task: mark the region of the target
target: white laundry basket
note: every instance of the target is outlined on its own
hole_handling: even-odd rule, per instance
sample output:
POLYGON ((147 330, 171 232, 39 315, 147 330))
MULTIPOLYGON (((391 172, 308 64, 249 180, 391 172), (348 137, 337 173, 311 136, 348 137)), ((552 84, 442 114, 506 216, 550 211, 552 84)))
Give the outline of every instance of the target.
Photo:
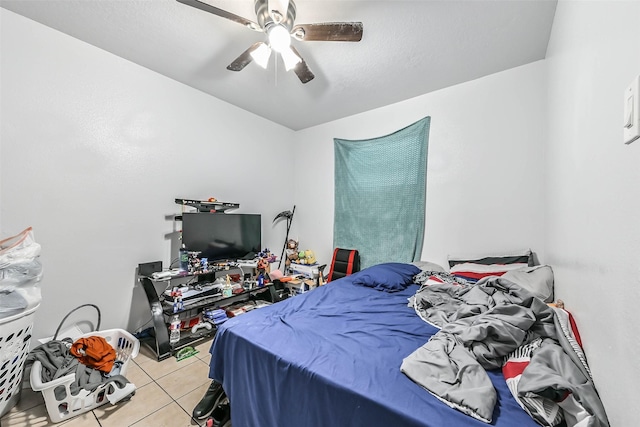
MULTIPOLYGON (((113 382, 101 385, 92 392, 82 389, 75 395, 71 394, 70 385, 76 381, 75 372, 48 382, 42 382, 42 367, 40 361, 35 361, 31 370, 30 382, 33 390, 42 392, 50 420, 54 423, 60 422, 94 409, 108 402, 114 404, 122 399, 131 395, 135 390, 135 385, 129 383, 124 388, 120 388, 113 382)), ((116 359, 123 362, 120 374, 126 376, 127 369, 132 359, 138 355, 140 345, 138 339, 125 330, 118 329, 98 331, 85 334, 81 337, 101 336, 116 350, 116 359)))
POLYGON ((16 404, 19 399, 22 382, 22 377, 25 361, 28 354, 34 316, 39 304, 31 309, 10 317, 0 319, 0 417, 10 410, 16 404))
POLYGON ((33 237, 33 229, 29 227, 18 234, 0 241, 0 417, 10 410, 19 400, 22 384, 25 361, 28 355, 32 328, 35 313, 41 302, 40 281, 42 274, 42 267, 38 259, 40 252, 40 246, 33 237), (17 309, 20 313, 14 314, 17 309))

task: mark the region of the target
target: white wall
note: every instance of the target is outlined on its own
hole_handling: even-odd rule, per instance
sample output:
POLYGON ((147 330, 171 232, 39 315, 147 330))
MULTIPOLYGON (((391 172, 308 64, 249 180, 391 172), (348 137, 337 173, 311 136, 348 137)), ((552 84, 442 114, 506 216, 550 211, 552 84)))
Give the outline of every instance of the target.
MULTIPOLYGON (((103 328, 126 327, 132 330, 150 318, 148 306, 135 277, 137 263, 160 260, 167 266, 171 259, 171 242, 178 236, 170 216, 181 211, 174 198, 206 199, 212 195, 220 200, 240 203, 240 212, 263 214, 263 243, 270 247, 281 247, 285 225, 271 226, 276 213, 291 207, 291 195, 270 190, 286 180, 285 165, 292 164, 291 145, 293 132, 120 58, 1 8, 2 35, 2 118, 0 180, 2 235, 9 235, 31 225, 43 250, 43 301, 34 325, 34 337, 51 335, 66 312, 83 303, 93 303, 102 308, 103 328)), ((92 320, 93 312, 84 317, 92 320)))
POLYGON ((607 410, 612 426, 637 426, 637 400, 640 396, 640 366, 637 362, 640 349, 637 327, 640 323, 640 211, 640 141, 624 146, 622 136, 624 89, 640 71, 640 1, 559 1, 547 55, 549 90, 547 155, 546 252, 548 262, 554 266, 557 292, 577 318, 597 387, 607 410))
POLYGON ((333 138, 362 139, 386 135, 427 116, 431 116, 428 158, 426 224, 422 258, 445 265, 448 254, 483 254, 489 251, 502 252, 530 247, 542 257, 543 246, 543 202, 546 88, 544 62, 540 61, 361 114, 295 133, 296 153, 295 192, 297 208, 294 237, 299 235, 301 247, 314 249, 320 262, 331 262, 334 199, 333 195, 334 165, 333 138))

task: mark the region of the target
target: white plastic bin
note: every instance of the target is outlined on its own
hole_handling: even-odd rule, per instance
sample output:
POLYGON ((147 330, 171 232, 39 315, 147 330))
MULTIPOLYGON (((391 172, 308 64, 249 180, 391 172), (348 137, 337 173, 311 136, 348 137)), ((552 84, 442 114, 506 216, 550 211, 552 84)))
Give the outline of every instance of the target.
MULTIPOLYGON (((55 424, 94 409, 108 402, 114 404, 123 398, 130 396, 135 389, 134 385, 130 383, 123 389, 118 389, 114 383, 103 384, 92 392, 82 389, 77 395, 71 395, 70 387, 75 381, 75 372, 43 384, 41 375, 42 367, 40 361, 35 361, 31 370, 30 382, 33 390, 42 392, 50 420, 55 424), (56 396, 56 389, 61 396, 59 400, 56 396)), ((127 331, 118 329, 98 331, 85 334, 81 337, 102 336, 116 350, 116 359, 123 362, 120 374, 126 376, 127 369, 132 359, 136 357, 139 351, 139 341, 127 331)))
POLYGON ((29 351, 31 332, 33 325, 33 319, 36 311, 39 305, 16 315, 9 317, 0 319, 0 417, 10 410, 16 404, 19 399, 21 389, 24 364, 29 351))

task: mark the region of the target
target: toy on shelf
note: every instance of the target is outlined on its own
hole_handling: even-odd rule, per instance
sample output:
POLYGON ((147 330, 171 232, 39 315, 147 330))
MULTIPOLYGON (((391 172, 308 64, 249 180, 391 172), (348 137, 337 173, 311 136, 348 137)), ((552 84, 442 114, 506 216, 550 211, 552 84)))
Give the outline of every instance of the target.
POLYGON ((286 246, 286 254, 285 267, 288 268, 292 262, 296 262, 299 256, 298 251, 298 241, 293 239, 289 239, 286 246))
POLYGON ((181 289, 177 288, 174 288, 171 292, 170 296, 172 297, 173 301, 173 312, 175 313, 184 309, 183 297, 181 289))
POLYGON ((311 250, 307 250, 303 251, 300 251, 298 254, 297 260, 293 262, 298 264, 311 265, 315 264, 316 260, 314 252, 311 250))
POLYGON ((266 283, 270 280, 268 275, 270 268, 269 263, 266 258, 259 258, 257 262, 257 281, 258 287, 262 287, 266 283))
POLYGON ((232 296, 233 292, 233 289, 230 281, 230 277, 228 273, 226 276, 226 281, 222 290, 222 296, 224 297, 228 297, 232 296))
POLYGON ((260 258, 264 258, 267 262, 268 263, 273 263, 277 260, 276 255, 271 253, 271 251, 267 248, 266 248, 258 254, 259 259, 260 258))

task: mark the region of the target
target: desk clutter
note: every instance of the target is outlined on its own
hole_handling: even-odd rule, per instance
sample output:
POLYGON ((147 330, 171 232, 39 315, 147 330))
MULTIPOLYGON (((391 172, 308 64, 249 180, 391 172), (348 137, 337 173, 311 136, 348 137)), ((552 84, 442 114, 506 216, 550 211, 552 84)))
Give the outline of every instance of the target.
POLYGON ((161 261, 139 264, 139 274, 157 280, 165 280, 194 275, 205 275, 235 269, 242 271, 246 269, 256 270, 256 282, 261 275, 264 280, 268 281, 268 274, 270 271, 270 264, 277 261, 276 256, 272 254, 268 248, 256 254, 250 254, 255 257, 250 259, 246 259, 214 261, 204 256, 201 251, 189 251, 183 246, 179 251, 178 261, 180 267, 163 270, 161 261))
POLYGON ((196 251, 187 251, 182 249, 179 257, 180 267, 163 271, 161 261, 139 264, 138 269, 141 284, 150 306, 152 317, 152 326, 137 333, 145 346, 149 347, 159 360, 172 356, 195 342, 213 337, 217 331, 217 327, 231 317, 237 316, 280 300, 282 295, 276 288, 269 276, 270 263, 275 261, 275 257, 266 249, 252 255, 252 259, 226 260, 211 261, 196 251))
POLYGON ((169 308, 175 313, 187 309, 194 304, 202 304, 206 299, 217 300, 221 298, 228 298, 245 292, 263 288, 270 283, 270 279, 252 280, 248 273, 244 279, 240 274, 227 274, 223 277, 220 277, 211 282, 205 281, 192 282, 184 284, 172 286, 168 286, 162 294, 161 298, 164 308, 169 308))
POLYGON ((288 296, 295 296, 311 290, 323 285, 324 281, 323 272, 326 265, 318 265, 315 261, 311 264, 304 264, 291 262, 287 265, 285 270, 287 274, 285 275, 279 270, 275 270, 269 274, 270 278, 277 284, 281 284, 288 292, 288 296))
MULTIPOLYGON (((181 330, 189 330, 194 334, 200 329, 205 329, 210 330, 214 327, 223 323, 231 317, 235 317, 261 307, 267 306, 273 303, 263 300, 249 300, 247 301, 242 301, 226 305, 215 305, 211 307, 203 309, 200 314, 195 317, 186 316, 183 320, 177 314, 172 317, 172 319, 178 318, 179 324, 176 326, 181 330)), ((175 322, 172 320, 171 323, 175 322)))
POLYGON ((170 353, 178 356, 179 352, 191 343, 215 335, 218 326, 230 318, 270 304, 278 300, 268 275, 260 273, 260 260, 250 261, 236 261, 211 264, 200 261, 192 262, 188 265, 199 265, 204 267, 188 272, 183 271, 155 272, 150 275, 156 282, 167 283, 165 290, 158 295, 158 302, 162 310, 162 320, 156 327, 156 340, 159 325, 164 324, 168 330, 168 344, 170 353), (244 270, 247 266, 252 272, 244 270), (241 273, 233 273, 237 269, 241 273), (217 273, 225 273, 218 277, 217 273))
MULTIPOLYGON (((317 266, 315 266, 315 271, 311 275, 302 273, 295 273, 284 276, 282 273, 278 274, 280 270, 276 270, 277 274, 272 274, 271 277, 276 287, 282 288, 285 292, 285 296, 295 296, 314 289, 324 284, 324 280, 320 269, 319 271, 317 266)), ((322 269, 324 265, 319 268, 322 269)))

